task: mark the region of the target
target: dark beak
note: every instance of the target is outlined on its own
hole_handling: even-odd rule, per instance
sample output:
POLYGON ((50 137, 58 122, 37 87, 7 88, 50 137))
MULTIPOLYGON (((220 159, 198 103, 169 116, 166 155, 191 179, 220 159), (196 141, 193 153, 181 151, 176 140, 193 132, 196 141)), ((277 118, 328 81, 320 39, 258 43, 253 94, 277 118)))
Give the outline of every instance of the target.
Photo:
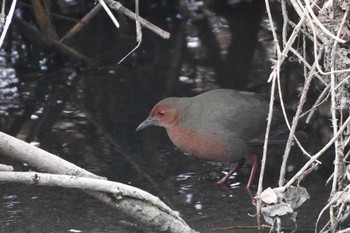
POLYGON ((150 126, 156 125, 156 121, 153 119, 149 117, 150 118, 148 118, 144 121, 137 127, 136 132, 144 129, 150 126))

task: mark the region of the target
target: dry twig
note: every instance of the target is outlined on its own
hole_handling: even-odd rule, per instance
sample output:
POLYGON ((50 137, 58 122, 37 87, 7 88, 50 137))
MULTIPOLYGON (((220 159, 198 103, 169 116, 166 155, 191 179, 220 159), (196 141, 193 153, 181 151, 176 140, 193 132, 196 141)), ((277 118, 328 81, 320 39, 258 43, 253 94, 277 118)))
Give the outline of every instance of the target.
MULTIPOLYGON (((272 81, 272 87, 271 96, 273 96, 276 80, 282 109, 286 119, 285 109, 280 82, 280 74, 281 66, 288 54, 292 53, 297 57, 299 62, 303 65, 305 80, 304 85, 294 118, 290 127, 287 121, 286 122, 290 129, 290 133, 283 157, 279 180, 280 191, 282 192, 292 185, 297 184, 303 179, 306 171, 333 145, 335 145, 335 157, 332 191, 330 195, 330 201, 320 214, 320 217, 326 208, 330 210, 330 219, 328 224, 320 232, 324 232, 326 228, 336 231, 340 222, 346 217, 350 215, 350 208, 347 204, 350 200, 343 198, 341 202, 336 198, 340 196, 348 195, 348 188, 344 188, 344 183, 349 183, 349 180, 344 179, 344 154, 345 147, 350 143, 350 137, 347 131, 350 124, 350 117, 345 118, 348 114, 350 105, 349 80, 350 74, 348 52, 338 45, 349 41, 349 27, 346 23, 349 19, 349 3, 345 1, 343 6, 337 6, 337 8, 333 5, 331 15, 334 20, 326 24, 320 20, 314 11, 317 7, 316 2, 296 0, 289 1, 300 18, 297 24, 293 22, 288 18, 286 2, 282 0, 281 4, 282 14, 284 21, 282 29, 282 44, 279 44, 277 35, 273 30, 272 33, 275 43, 276 55, 276 59, 268 81, 272 81), (296 127, 300 118, 308 114, 306 122, 310 123, 315 112, 320 105, 329 99, 330 95, 331 106, 329 110, 332 116, 332 122, 333 134, 331 138, 318 152, 311 155, 301 146, 294 136, 296 127), (285 183, 286 168, 289 154, 293 139, 296 141, 303 153, 309 156, 309 159, 304 165, 289 181, 285 183), (309 89, 314 82, 311 80, 316 80, 325 87, 313 104, 312 108, 303 113, 302 111, 309 89), (313 48, 313 64, 309 63, 310 59, 307 58, 306 39, 311 40, 313 48), (303 38, 303 51, 301 52, 293 47, 296 37, 303 38), (288 38, 288 27, 294 27, 288 38), (337 32, 336 35, 332 32, 337 32)), ((272 15, 269 6, 269 2, 265 1, 268 16, 272 28, 274 28, 272 15)), ((262 190, 262 181, 264 169, 262 167, 259 183, 257 196, 260 197, 262 190)), ((264 147, 264 154, 262 164, 264 168, 266 155, 266 150, 264 147)), ((259 215, 261 207, 258 199, 257 210, 259 215)), ((340 3, 333 2, 334 5, 340 3)), ((279 220, 278 216, 275 220, 279 220)))

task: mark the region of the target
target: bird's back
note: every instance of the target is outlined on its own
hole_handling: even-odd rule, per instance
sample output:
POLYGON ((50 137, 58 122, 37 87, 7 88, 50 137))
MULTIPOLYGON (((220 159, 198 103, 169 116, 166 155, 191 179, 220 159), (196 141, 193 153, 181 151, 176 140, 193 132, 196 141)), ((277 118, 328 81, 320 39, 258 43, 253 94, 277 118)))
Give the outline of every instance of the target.
POLYGON ((224 143, 225 146, 230 150, 234 157, 241 156, 245 156, 248 152, 248 142, 256 137, 260 136, 265 132, 269 107, 269 103, 260 95, 254 93, 227 89, 217 89, 189 98, 180 98, 181 104, 180 125, 200 135, 214 139, 224 143))

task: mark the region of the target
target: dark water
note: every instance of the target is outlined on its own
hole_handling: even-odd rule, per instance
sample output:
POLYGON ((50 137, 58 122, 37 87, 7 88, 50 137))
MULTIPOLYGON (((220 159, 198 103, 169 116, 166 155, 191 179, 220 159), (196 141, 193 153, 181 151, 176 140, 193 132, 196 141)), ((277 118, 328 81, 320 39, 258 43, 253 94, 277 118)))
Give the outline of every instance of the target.
MULTIPOLYGON (((255 189, 250 194, 244 187, 249 171, 249 163, 230 180, 230 185, 222 186, 214 184, 228 166, 194 158, 184 154, 174 148, 163 129, 152 128, 136 133, 135 129, 140 122, 145 119, 152 106, 163 97, 178 95, 188 96, 218 86, 216 70, 203 59, 207 54, 198 43, 199 37, 194 36, 186 40, 181 26, 172 28, 172 40, 163 42, 146 31, 143 44, 138 52, 121 65, 115 64, 131 46, 108 48, 114 43, 103 44, 103 40, 86 52, 93 54, 94 50, 101 52, 98 48, 104 48, 106 53, 92 59, 93 65, 78 69, 73 67, 51 71, 45 68, 26 70, 19 68, 12 70, 2 78, 8 82, 2 86, 14 89, 6 95, 3 87, 1 102, 1 126, 3 131, 11 133, 29 142, 39 143, 41 147, 88 170, 111 180, 133 185, 160 197, 165 203, 178 212, 191 227, 201 232, 257 232, 256 227, 255 208, 251 199, 255 189), (18 84, 17 75, 24 83, 18 84), (179 55, 175 55, 178 48, 182 51, 179 55)), ((1 184, 0 197, 0 232, 142 232, 135 222, 113 209, 79 191, 48 187, 40 187, 17 184, 1 184)), ((320 173, 314 173, 301 184, 308 189, 311 199, 302 206, 298 216, 298 232, 311 232, 319 212, 326 203, 328 196, 328 189, 324 187, 325 176, 320 173)), ((260 43, 255 53, 248 86, 252 90, 267 90, 266 80, 269 70, 266 44, 260 43)), ((266 185, 275 185, 278 177, 279 163, 270 165, 271 169, 266 179, 266 185)), ((27 166, 1 156, 1 162, 14 165, 17 170, 29 170, 27 166)), ((302 156, 297 151, 295 156, 296 164, 303 162, 302 156)), ((111 31, 103 31, 100 37, 111 36, 111 31)), ((271 156, 281 156, 281 151, 277 150, 271 156)), ((286 230, 293 230, 294 226, 290 223, 286 230)), ((221 30, 228 26, 223 23, 221 30)), ((85 47, 90 47, 87 40, 85 47)), ((56 66, 48 64, 51 68, 56 66)))
MULTIPOLYGON (((84 74, 84 78, 80 80, 75 97, 68 101, 48 134, 45 147, 50 151, 88 170, 112 180, 136 186, 158 196, 175 210, 179 211, 188 224, 201 232, 257 232, 254 214, 255 210, 250 195, 244 187, 249 171, 248 167, 244 168, 230 181, 232 187, 215 185, 215 182, 224 167, 216 163, 208 162, 185 155, 174 148, 163 129, 159 128, 151 128, 145 131, 136 133, 134 128, 147 116, 146 112, 153 103, 140 100, 144 94, 135 93, 125 88, 130 84, 114 76, 84 74), (145 178, 146 173, 150 178, 145 178)), ((38 187, 15 184, 2 184, 1 193, 1 232, 74 232, 78 230, 82 232, 139 232, 131 219, 126 218, 115 210, 76 190, 67 190, 58 188, 38 187)), ((315 219, 326 201, 328 192, 318 192, 324 189, 324 177, 315 174, 306 180, 304 186, 308 188, 312 199, 303 206, 299 215, 299 229, 309 229, 313 227, 315 219)), ((267 183, 274 184, 277 176, 267 177, 267 183)), ((20 164, 15 164, 17 169, 24 169, 20 164)), ((275 166, 275 171, 269 171, 277 174, 279 170, 275 166)), ((287 229, 293 229, 292 225, 287 229)))

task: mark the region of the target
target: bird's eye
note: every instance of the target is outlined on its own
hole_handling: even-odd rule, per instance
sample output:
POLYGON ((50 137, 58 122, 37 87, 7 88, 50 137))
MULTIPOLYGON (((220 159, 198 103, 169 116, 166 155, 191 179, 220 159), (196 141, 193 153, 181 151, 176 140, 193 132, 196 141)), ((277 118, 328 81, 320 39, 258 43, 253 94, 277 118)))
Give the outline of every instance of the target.
POLYGON ((166 113, 164 111, 160 111, 159 110, 158 115, 162 116, 166 113))

